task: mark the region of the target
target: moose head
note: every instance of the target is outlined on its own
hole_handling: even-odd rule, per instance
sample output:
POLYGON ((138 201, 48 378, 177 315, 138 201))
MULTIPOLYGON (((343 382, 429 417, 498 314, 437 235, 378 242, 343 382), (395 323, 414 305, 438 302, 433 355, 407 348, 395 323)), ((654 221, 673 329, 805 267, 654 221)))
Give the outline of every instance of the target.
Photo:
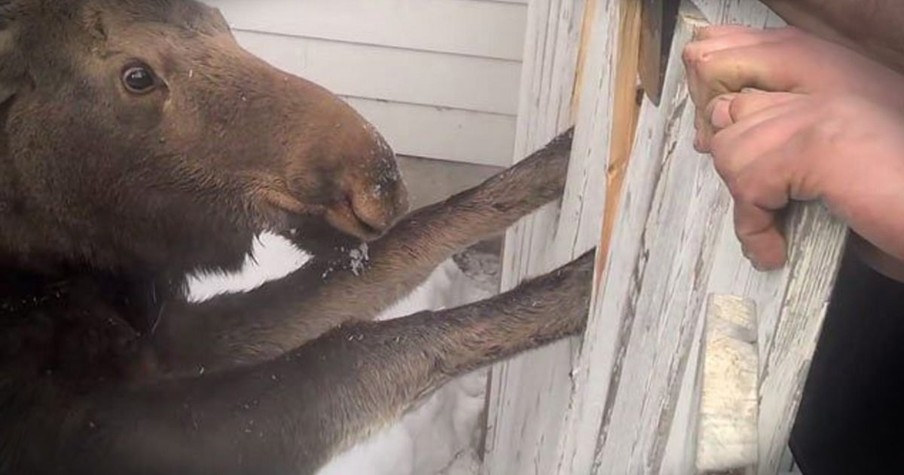
POLYGON ((256 235, 266 231, 297 234, 298 246, 315 251, 340 237, 369 240, 379 236, 408 209, 406 193, 392 150, 372 126, 339 98, 318 85, 276 69, 240 47, 222 16, 214 9, 195 2, 164 0, 0 0, 0 237, 0 259, 87 263, 102 269, 139 269, 175 275, 196 270, 234 269, 242 263, 256 235))

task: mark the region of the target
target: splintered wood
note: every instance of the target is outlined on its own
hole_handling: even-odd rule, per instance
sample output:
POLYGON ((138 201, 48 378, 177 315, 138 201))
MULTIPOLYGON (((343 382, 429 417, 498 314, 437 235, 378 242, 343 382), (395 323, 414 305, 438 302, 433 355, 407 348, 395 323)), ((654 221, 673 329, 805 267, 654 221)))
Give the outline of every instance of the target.
MULTIPOLYGON (((584 1, 533 0, 526 58, 531 69, 525 72, 519 135, 522 147, 538 146, 576 119, 576 137, 566 194, 558 215, 553 208, 509 235, 506 245, 507 285, 514 285, 521 277, 550 269, 602 240, 610 244, 598 257, 597 279, 588 326, 582 341, 559 344, 494 369, 488 406, 488 429, 484 473, 491 475, 687 474, 697 473, 698 453, 729 459, 740 446, 739 460, 755 459, 757 473, 775 475, 785 449, 841 256, 846 230, 818 204, 793 207, 788 217, 789 263, 780 271, 760 274, 744 259, 734 234, 730 198, 707 157, 693 151, 694 109, 688 96, 681 51, 697 27, 710 23, 739 22, 760 27, 778 22, 758 1, 704 0, 682 5, 659 106, 644 98, 630 147, 618 146, 634 126, 613 123, 625 115, 621 99, 634 94, 634 84, 617 73, 636 40, 623 29, 631 27, 636 0, 593 0, 585 10, 584 1), (758 349, 756 395, 759 405, 755 431, 747 417, 723 443, 723 451, 698 446, 697 434, 708 434, 714 419, 700 418, 707 380, 702 373, 708 352, 703 325, 710 294, 734 295, 756 307, 758 349), (607 178, 607 171, 626 164, 623 183, 607 178), (621 187, 618 198, 607 197, 607 186, 621 187), (573 83, 580 92, 570 111, 573 83), (580 77, 570 82, 566 76, 580 70, 580 77), (627 150, 627 160, 612 151, 627 150)), ((732 404, 750 402, 749 391, 742 394, 732 404)), ((749 361, 736 373, 750 377, 749 361)))

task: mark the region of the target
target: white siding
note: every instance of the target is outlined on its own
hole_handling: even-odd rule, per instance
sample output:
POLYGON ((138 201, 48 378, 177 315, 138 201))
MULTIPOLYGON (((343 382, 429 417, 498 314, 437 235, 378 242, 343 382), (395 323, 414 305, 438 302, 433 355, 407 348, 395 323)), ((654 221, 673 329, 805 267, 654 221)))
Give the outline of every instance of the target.
POLYGON ((488 165, 508 165, 513 150, 526 19, 527 0, 257 0, 206 0, 222 10, 241 44, 277 67, 323 85, 346 100, 381 130, 398 153, 488 165))
POLYGON ((514 60, 519 61, 522 55, 525 14, 523 2, 504 2, 479 0, 208 0, 220 8, 235 28, 248 31, 256 31, 356 43, 514 60))
POLYGON ((322 40, 237 31, 236 36, 240 43, 277 67, 316 81, 339 95, 431 106, 435 106, 498 114, 513 115, 517 113, 517 95, 511 93, 512 84, 518 84, 521 63, 481 58, 322 40))

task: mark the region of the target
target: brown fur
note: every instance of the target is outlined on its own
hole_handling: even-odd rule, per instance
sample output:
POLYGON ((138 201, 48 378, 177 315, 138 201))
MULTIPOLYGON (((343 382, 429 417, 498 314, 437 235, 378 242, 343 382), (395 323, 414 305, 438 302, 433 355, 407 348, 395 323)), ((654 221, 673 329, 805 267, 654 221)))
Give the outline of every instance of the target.
POLYGON ((592 256, 495 298, 466 307, 377 323, 369 320, 424 281, 434 267, 460 249, 497 234, 563 192, 571 133, 478 187, 408 215, 406 193, 391 149, 369 123, 327 90, 273 68, 240 48, 218 12, 190 0, 0 0, 0 307, 0 474, 169 474, 312 473, 338 451, 396 417, 448 378, 582 330, 589 298, 592 256), (254 237, 265 231, 282 233, 315 257, 300 270, 252 291, 221 296, 199 305, 187 302, 184 292, 185 275, 200 270, 235 270, 249 253, 254 237), (158 87, 143 95, 126 90, 122 72, 140 61, 159 77, 158 87), (348 254, 367 242, 368 260, 351 262, 348 254))

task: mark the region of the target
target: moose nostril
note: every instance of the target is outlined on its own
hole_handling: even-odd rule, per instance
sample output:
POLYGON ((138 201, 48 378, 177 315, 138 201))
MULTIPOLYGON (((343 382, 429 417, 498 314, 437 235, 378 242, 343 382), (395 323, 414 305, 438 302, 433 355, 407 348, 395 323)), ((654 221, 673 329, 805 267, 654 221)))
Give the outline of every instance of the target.
POLYGON ((406 212, 408 207, 407 192, 403 183, 399 181, 391 184, 391 186, 383 185, 371 190, 367 189, 347 194, 347 201, 350 209, 359 221, 377 233, 385 232, 389 228, 406 212))
POLYGON ((379 234, 385 231, 392 223, 392 213, 388 212, 378 201, 364 198, 352 196, 348 196, 347 201, 350 209, 356 218, 371 231, 375 234, 379 234))

